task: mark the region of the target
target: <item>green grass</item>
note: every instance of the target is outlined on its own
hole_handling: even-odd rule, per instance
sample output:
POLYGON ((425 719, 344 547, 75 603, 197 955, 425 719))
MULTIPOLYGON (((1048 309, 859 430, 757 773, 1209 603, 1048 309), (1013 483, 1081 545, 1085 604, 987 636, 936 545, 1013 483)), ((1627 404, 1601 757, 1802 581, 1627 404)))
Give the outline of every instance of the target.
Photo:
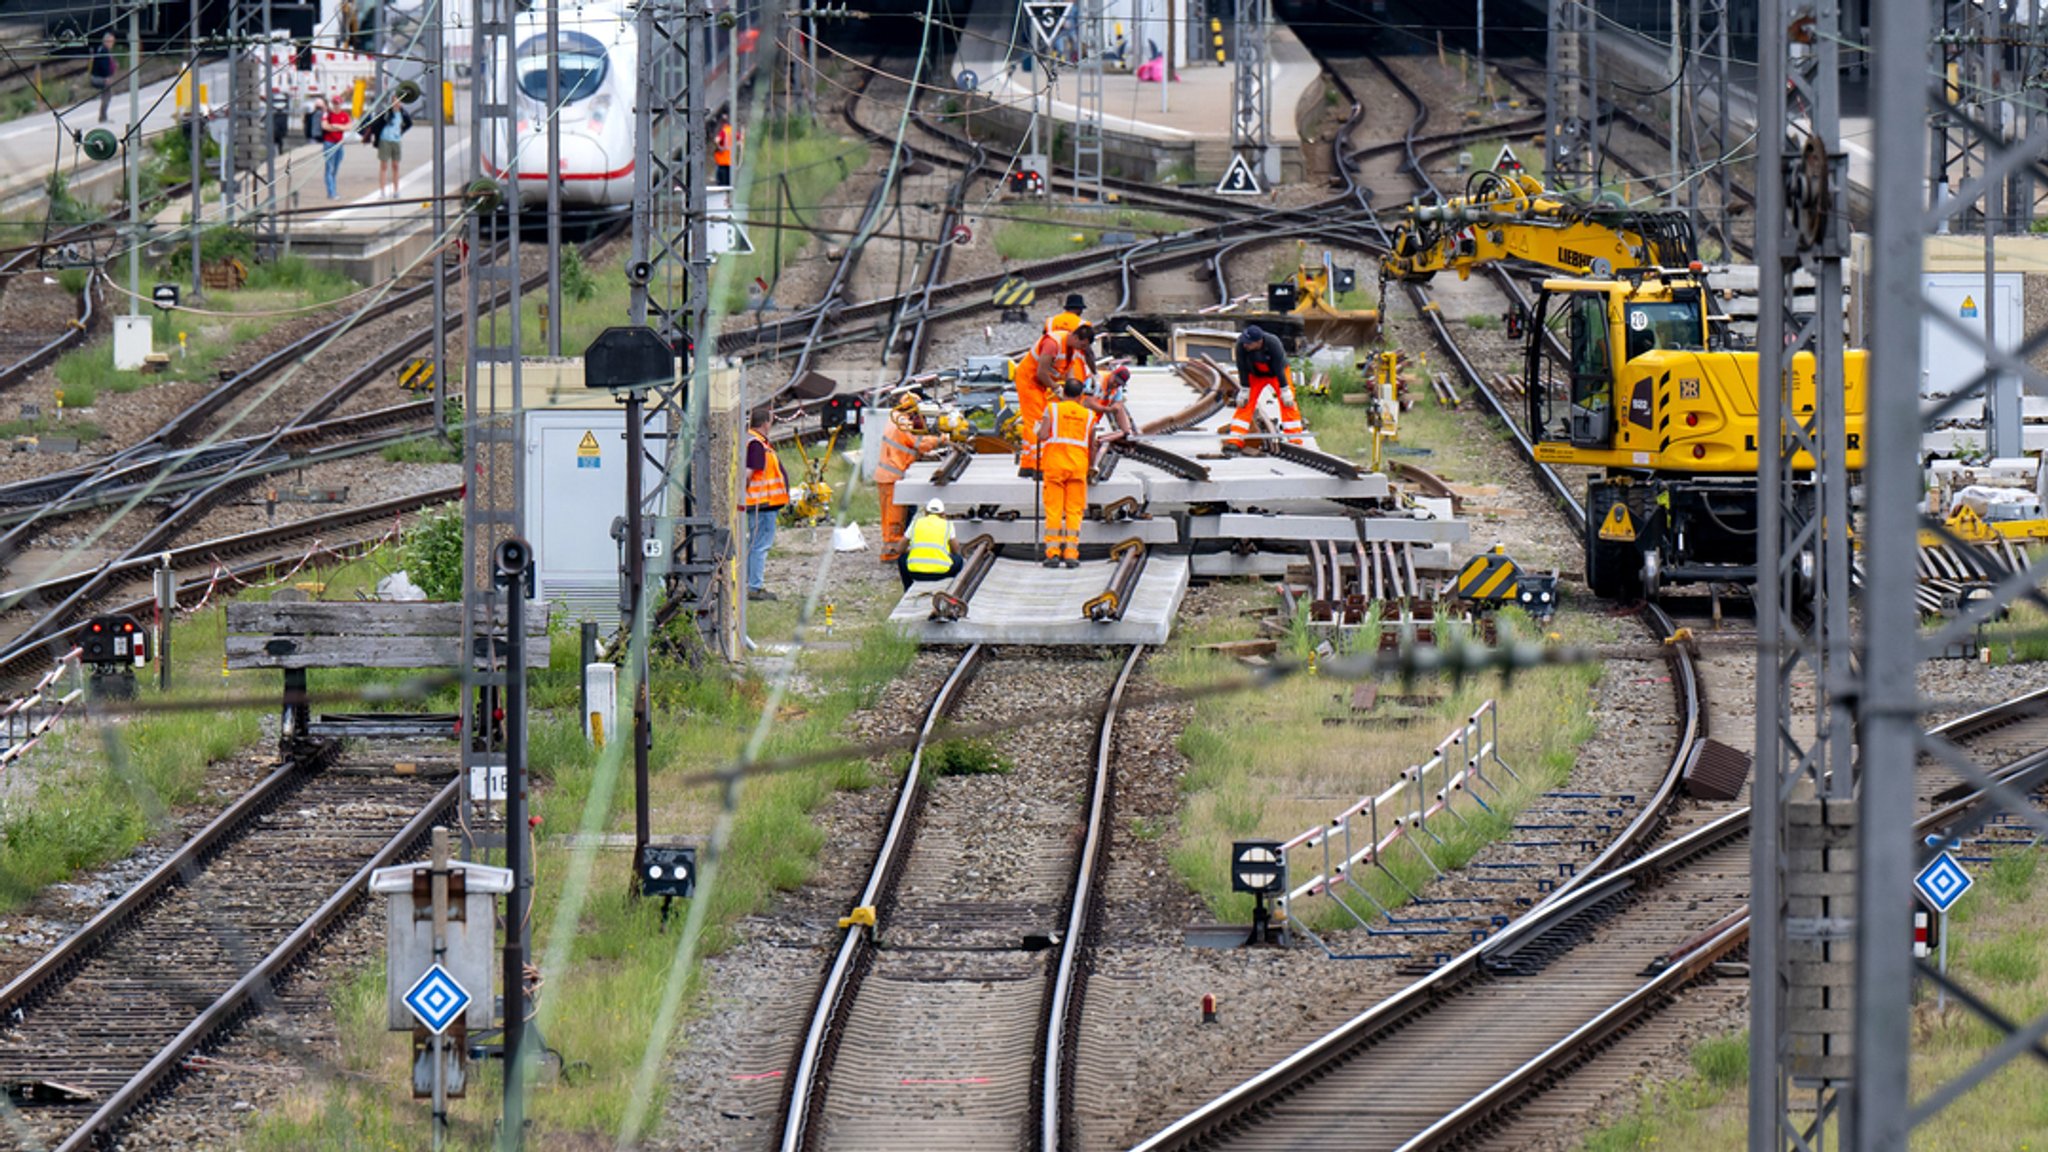
POLYGON ((852 174, 871 161, 870 148, 862 141, 823 132, 815 121, 794 119, 766 124, 749 133, 739 160, 749 182, 743 218, 755 248, 753 254, 722 257, 715 272, 718 300, 727 314, 745 311, 750 304, 746 286, 758 278, 773 284, 781 268, 814 245, 844 246, 852 237, 839 235, 814 238, 802 230, 797 217, 812 225, 824 225, 825 207, 842 201, 840 190, 852 174), (780 201, 783 229, 774 228, 780 201), (778 230, 781 266, 776 263, 778 230))
MULTIPOLYGON (((651 1019, 676 956, 677 924, 659 930, 659 904, 627 896, 624 854, 603 851, 591 863, 588 898, 562 940, 557 919, 581 865, 557 833, 631 830, 631 774, 620 775, 624 746, 614 741, 608 758, 587 746, 576 717, 575 638, 565 629, 558 634, 550 667, 532 677, 530 762, 536 781, 533 810, 540 822, 534 931, 537 956, 549 966, 538 1017, 551 1045, 589 1068, 574 1084, 541 1084, 529 1097, 536 1138, 610 1147, 629 1104, 633 1076, 649 1041, 651 1019), (551 949, 566 949, 559 966, 549 959, 551 949)), ((381 961, 336 984, 331 993, 339 1024, 341 1076, 295 1087, 284 1102, 254 1121, 246 1145, 259 1150, 411 1148, 426 1146, 426 1111, 405 1091, 406 1044, 385 1032, 381 961)), ((868 786, 872 771, 864 760, 841 760, 749 779, 740 793, 729 842, 708 899, 706 949, 726 948, 739 920, 808 878, 824 839, 811 814, 838 790, 868 786)), ((654 678, 653 823, 659 834, 700 840, 721 807, 716 787, 679 780, 732 762, 759 719, 768 687, 751 674, 658 667, 654 678)), ((764 754, 771 757, 836 748, 856 710, 870 705, 915 653, 915 645, 886 626, 880 602, 843 607, 833 639, 845 646, 810 649, 800 658, 803 681, 820 687, 786 698, 764 754)), ((472 1082, 468 1099, 455 1105, 454 1148, 486 1148, 500 1096, 498 1073, 487 1068, 472 1082)), ((794 605, 788 601, 750 606, 750 632, 767 641, 794 625, 794 605)))
MULTIPOLYGON (((197 801, 209 764, 247 750, 259 740, 261 717, 272 709, 269 705, 255 708, 152 712, 95 725, 73 721, 60 725, 47 745, 27 754, 53 767, 29 798, 10 801, 0 817, 0 911, 19 908, 50 885, 125 856, 151 835, 166 813, 197 801)), ((158 692, 153 668, 138 673, 140 700, 207 700, 226 694, 261 696, 278 689, 275 673, 244 672, 222 675, 223 610, 219 605, 176 621, 172 634, 173 688, 167 696, 158 692)), ((374 557, 338 568, 305 574, 306 579, 326 582, 332 596, 373 581, 384 570, 382 558, 374 557)), ((339 682, 315 677, 324 688, 339 682)))
MULTIPOLYGON (((1432 819, 1432 828, 1446 843, 1429 842, 1428 854, 1438 867, 1458 867, 1510 828, 1513 817, 1534 795, 1562 780, 1594 726, 1586 704, 1598 670, 1590 666, 1545 668, 1521 673, 1508 685, 1489 675, 1457 685, 1424 683, 1413 691, 1439 694, 1429 703, 1406 707, 1390 702, 1379 704, 1369 727, 1351 724, 1350 684, 1301 674, 1252 692, 1201 696, 1178 744, 1189 765, 1181 781, 1180 834, 1169 855, 1178 874, 1220 920, 1244 921, 1252 910, 1249 896, 1231 891, 1226 859, 1231 841, 1252 836, 1284 838, 1328 817, 1333 805, 1384 790, 1404 769, 1428 758, 1434 745, 1490 695, 1499 699, 1503 756, 1523 781, 1519 784, 1497 770, 1491 777, 1505 792, 1491 813, 1463 804, 1457 816, 1432 819), (1412 722, 1395 727, 1385 722, 1397 714, 1412 722)), ((1242 638, 1251 631, 1243 611, 1271 600, 1274 592, 1263 585, 1232 589, 1209 627, 1182 630, 1155 663, 1156 674, 1170 687, 1200 692, 1243 672, 1233 659, 1199 649, 1206 642, 1242 638)), ((1390 849, 1386 866, 1408 887, 1420 887, 1434 871, 1411 847, 1390 849)), ((1343 927, 1351 921, 1334 903, 1306 902, 1295 910, 1314 927, 1343 927)), ((1407 898, 1399 884, 1375 874, 1365 882, 1375 898, 1392 908, 1407 898)), ((1382 693, 1401 692, 1398 682, 1389 682, 1382 693)))
MULTIPOLYGON (((2010 1018, 2028 1020, 2048 1010, 2048 976, 2040 962, 2048 937, 2048 909, 2033 893, 2040 848, 2001 853, 1978 876, 1983 881, 1949 918, 1950 973, 2010 1018)), ((1693 1073, 1680 1081, 1649 1087, 1628 1112, 1591 1133, 1582 1146, 1588 1152, 1742 1148, 1747 1119, 1746 1080, 1748 1055, 1746 1034, 1705 1041, 1692 1053, 1693 1073)), ((2048 1149, 2048 1073, 2039 1062, 2022 1058, 2000 1070, 1914 1132, 1913 1147, 1941 1152, 2035 1152, 2048 1149)), ((1931 990, 1921 988, 1913 1020, 1912 1096, 1923 1099, 1936 1083, 1951 1080, 2003 1040, 2001 1033, 1954 1004, 1937 1013, 1931 990)))
POLYGON ((1003 221, 994 230, 992 242, 1000 256, 1006 260, 1042 260, 1099 244, 1104 230, 1135 232, 1141 237, 1169 234, 1194 227, 1196 222, 1157 212, 1119 207, 1103 210, 1017 204, 1005 211, 1003 221))
POLYGON ((461 453, 447 441, 439 438, 427 438, 407 441, 387 447, 381 453, 382 458, 388 462, 414 464, 461 463, 461 453))
POLYGON ((209 291, 203 306, 207 311, 231 314, 224 316, 151 310, 154 350, 170 355, 170 363, 159 372, 121 371, 113 366, 111 338, 67 353, 53 365, 63 408, 91 407, 103 393, 124 394, 161 382, 212 380, 224 356, 290 318, 262 314, 309 307, 337 300, 360 289, 354 281, 293 255, 272 263, 250 264, 250 277, 241 291, 209 291))
POLYGON ((0 422, 0 439, 11 439, 28 436, 73 436, 84 442, 100 439, 106 436, 104 430, 94 422, 79 420, 57 422, 47 418, 19 419, 0 422))

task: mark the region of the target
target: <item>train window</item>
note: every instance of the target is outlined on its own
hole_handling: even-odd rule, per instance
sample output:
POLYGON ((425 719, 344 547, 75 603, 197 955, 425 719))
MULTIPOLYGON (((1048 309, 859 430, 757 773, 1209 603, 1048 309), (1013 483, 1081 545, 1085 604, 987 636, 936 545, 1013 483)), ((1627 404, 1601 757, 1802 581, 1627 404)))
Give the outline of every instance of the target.
POLYGON ((1632 359, 1653 350, 1704 350, 1704 332, 1696 299, 1667 302, 1641 303, 1632 302, 1626 305, 1627 358, 1632 359))
MULTIPOLYGON (((607 75, 609 65, 605 49, 597 40, 581 33, 565 31, 561 37, 561 49, 558 54, 560 98, 564 104, 586 99, 596 94, 607 75)), ((518 81, 520 90, 530 99, 545 103, 547 95, 547 43, 544 37, 536 37, 519 46, 518 81)))

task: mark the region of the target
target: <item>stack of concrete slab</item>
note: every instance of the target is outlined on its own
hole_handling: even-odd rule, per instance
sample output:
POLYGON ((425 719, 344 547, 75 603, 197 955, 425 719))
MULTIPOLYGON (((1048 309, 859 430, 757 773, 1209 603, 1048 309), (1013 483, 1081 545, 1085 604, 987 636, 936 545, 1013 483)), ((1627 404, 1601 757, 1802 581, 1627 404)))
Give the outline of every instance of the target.
MULTIPOLYGON (((1418 550, 1417 566, 1449 568, 1449 545, 1467 539, 1467 526, 1447 516, 1415 511, 1361 514, 1363 507, 1385 500, 1390 490, 1386 476, 1362 472, 1348 479, 1307 462, 1270 455, 1224 456, 1222 436, 1231 414, 1224 410, 1183 431, 1142 437, 1142 442, 1206 469, 1207 479, 1193 479, 1136 457, 1121 458, 1108 480, 1089 485, 1089 503, 1097 509, 1130 500, 1139 518, 1084 522, 1082 546, 1109 546, 1134 537, 1154 546, 1191 546, 1204 541, 1230 541, 1234 555, 1196 554, 1194 575, 1279 571, 1290 559, 1283 553, 1259 559, 1256 544, 1295 545, 1308 540, 1387 541, 1418 550)), ((939 496, 959 518, 961 540, 985 533, 1005 545, 1029 545, 1039 538, 1041 498, 1036 482, 1019 476, 1013 458, 984 454, 973 459, 955 480, 940 483, 937 463, 916 463, 896 487, 897 501, 914 507, 939 496)), ((1126 390, 1126 402, 1138 426, 1183 414, 1201 399, 1197 390, 1168 368, 1136 368, 1126 390)), ((1318 450, 1313 434, 1304 437, 1303 448, 1318 450)))

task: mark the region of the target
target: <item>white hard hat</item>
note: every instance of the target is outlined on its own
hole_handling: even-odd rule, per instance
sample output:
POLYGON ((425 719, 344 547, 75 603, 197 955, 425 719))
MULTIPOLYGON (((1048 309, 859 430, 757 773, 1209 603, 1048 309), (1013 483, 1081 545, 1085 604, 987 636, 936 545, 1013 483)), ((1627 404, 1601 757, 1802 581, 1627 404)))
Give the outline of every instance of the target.
POLYGON ((925 507, 925 512, 929 514, 938 515, 942 515, 945 510, 944 502, 941 498, 934 497, 928 501, 925 507))

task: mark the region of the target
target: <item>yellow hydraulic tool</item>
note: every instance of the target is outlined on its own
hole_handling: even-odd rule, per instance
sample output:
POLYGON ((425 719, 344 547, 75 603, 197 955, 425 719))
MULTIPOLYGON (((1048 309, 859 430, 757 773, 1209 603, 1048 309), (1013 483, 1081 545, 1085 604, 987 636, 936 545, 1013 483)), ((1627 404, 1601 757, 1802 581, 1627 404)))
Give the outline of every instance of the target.
POLYGON ((1411 208, 1394 230, 1391 253, 1381 264, 1389 279, 1424 282, 1441 270, 1453 270, 1463 280, 1476 267, 1502 260, 1520 260, 1564 273, 1605 275, 1657 267, 1682 267, 1695 259, 1696 247, 1689 215, 1683 212, 1643 212, 1615 202, 1574 203, 1549 193, 1537 178, 1521 173, 1481 171, 1468 180, 1466 196, 1411 208))
POLYGON ((839 430, 835 429, 830 435, 824 448, 815 455, 808 452, 801 437, 794 442, 805 469, 805 480, 794 487, 790 495, 789 513, 798 523, 815 525, 831 519, 834 491, 826 476, 826 467, 833 456, 839 430))

